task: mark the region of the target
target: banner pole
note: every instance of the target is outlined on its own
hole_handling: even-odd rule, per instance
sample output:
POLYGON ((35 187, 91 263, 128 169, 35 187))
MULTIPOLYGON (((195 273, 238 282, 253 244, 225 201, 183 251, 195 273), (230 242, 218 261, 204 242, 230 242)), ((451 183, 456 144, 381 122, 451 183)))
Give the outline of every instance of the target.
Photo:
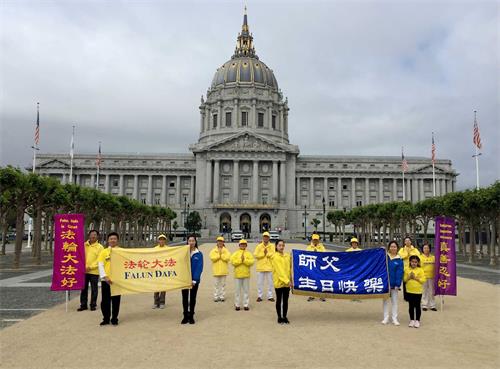
POLYGON ((441 299, 441 312, 443 312, 444 306, 443 308, 444 302, 444 296, 442 295, 440 295, 441 299))
POLYGON ((65 307, 66 313, 68 312, 68 308, 69 296, 69 292, 68 290, 64 291, 66 292, 66 300, 65 307))

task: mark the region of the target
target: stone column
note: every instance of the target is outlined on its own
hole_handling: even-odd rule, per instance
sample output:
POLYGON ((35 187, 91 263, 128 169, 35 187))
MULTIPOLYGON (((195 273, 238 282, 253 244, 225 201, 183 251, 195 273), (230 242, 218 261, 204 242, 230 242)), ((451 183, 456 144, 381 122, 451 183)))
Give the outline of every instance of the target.
POLYGON ((256 160, 254 161, 253 162, 253 166, 252 185, 252 189, 253 193, 252 200, 254 203, 259 203, 258 198, 258 161, 256 160))
POLYGON ((150 175, 148 177, 148 182, 147 199, 146 197, 147 204, 152 205, 153 203, 152 193, 153 191, 153 177, 154 176, 150 175))
POLYGON ((323 197, 325 201, 326 207, 330 206, 329 205, 328 187, 328 177, 324 177, 324 192, 323 197))
POLYGON ((206 194, 207 204, 210 204, 212 201, 212 160, 207 160, 207 179, 206 188, 207 190, 206 194))
POLYGON ((272 174, 272 202, 274 203, 278 203, 279 198, 278 197, 278 161, 274 160, 276 161, 273 161, 272 174))
POLYGON ((383 178, 379 178, 379 203, 383 203, 384 199, 384 194, 383 196, 384 191, 383 186, 383 178))
POLYGON ((75 182, 79 187, 80 185, 80 180, 81 178, 80 174, 76 174, 76 182, 75 182))
POLYGON ((219 100, 217 103, 218 107, 217 122, 217 129, 220 129, 222 124, 222 101, 219 100))
POLYGON ((310 193, 309 198, 310 196, 309 203, 309 207, 311 208, 313 207, 315 203, 314 190, 314 177, 310 177, 310 187, 309 189, 310 193))
POLYGON ((256 108, 256 99, 252 99, 251 106, 251 115, 249 123, 249 127, 255 128, 257 127, 256 108))
POLYGON ((394 178, 392 179, 393 183, 392 200, 392 201, 396 201, 398 199, 397 192, 398 194, 397 187, 397 179, 394 178))
MULTIPOLYGON (((239 202, 239 161, 234 159, 233 164, 233 203, 238 204, 239 202)), ((238 228, 239 226, 239 221, 238 223, 238 228)))
POLYGON ((120 174, 119 181, 119 193, 122 197, 124 194, 124 175, 122 174, 120 174))
POLYGON ((195 176, 191 176, 191 184, 190 188, 191 194, 191 203, 194 204, 195 204, 195 176))
POLYGON ((177 201, 176 201, 180 208, 182 207, 183 201, 181 189, 181 177, 179 174, 177 177, 176 189, 177 191, 177 201))
POLYGON ((233 120, 235 128, 240 126, 240 116, 239 103, 238 99, 234 99, 234 105, 235 117, 233 120))
POLYGON ((351 208, 357 207, 356 206, 356 192, 355 183, 355 179, 353 176, 351 179, 351 208))
POLYGON ((96 184, 95 180, 96 182, 95 174, 91 174, 90 187, 92 188, 96 188, 96 184))
POLYGON ((412 179, 412 203, 416 203, 418 200, 418 183, 416 179, 412 179))
MULTIPOLYGON (((419 179, 419 200, 421 201, 425 199, 424 184, 424 179, 419 179)), ((431 185, 432 187, 432 184, 431 185)))
POLYGON ((106 174, 105 176, 104 174, 104 191, 105 193, 109 193, 109 181, 110 175, 106 174))
POLYGON ((342 209, 343 208, 342 203, 343 202, 342 195, 342 184, 341 177, 338 177, 337 180, 337 197, 336 199, 337 203, 337 207, 338 209, 342 209))
POLYGON ((205 113, 204 117, 205 125, 205 131, 211 130, 210 129, 210 109, 208 105, 205 108, 205 113))
POLYGON ((286 203, 286 161, 281 161, 280 164, 280 202, 282 203, 286 203))
POLYGON ((295 195, 295 205, 301 205, 301 199, 300 192, 301 194, 300 183, 301 177, 296 177, 295 195))
POLYGON ((411 179, 406 177, 405 180, 405 201, 410 201, 410 203, 412 198, 411 183, 411 179))
POLYGON ((134 199, 139 200, 139 194, 138 196, 139 190, 139 183, 138 179, 139 179, 137 174, 135 174, 134 177, 134 182, 133 197, 134 199))
POLYGON ((220 191, 219 187, 220 177, 220 161, 215 159, 214 164, 214 186, 213 190, 214 194, 214 203, 219 203, 219 197, 220 191))
POLYGON ((365 201, 364 205, 366 205, 370 203, 370 186, 369 179, 367 176, 365 179, 365 201))
POLYGON ((161 198, 161 202, 162 206, 166 206, 167 204, 167 176, 162 176, 162 185, 161 198))
POLYGON ((278 130, 282 132, 283 132, 283 109, 284 108, 280 107, 279 112, 279 121, 277 127, 278 130))
POLYGON ((268 108, 267 125, 265 128, 270 129, 272 125, 272 103, 269 103, 268 108))

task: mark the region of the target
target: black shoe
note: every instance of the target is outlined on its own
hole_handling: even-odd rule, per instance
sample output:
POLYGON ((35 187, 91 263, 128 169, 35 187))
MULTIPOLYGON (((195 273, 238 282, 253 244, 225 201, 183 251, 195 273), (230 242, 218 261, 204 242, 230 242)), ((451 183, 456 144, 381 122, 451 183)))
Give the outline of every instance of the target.
POLYGON ((247 311, 249 310, 249 307, 244 307, 244 310, 247 311))
POLYGON ((189 324, 195 324, 194 315, 194 313, 190 313, 189 316, 189 324))
POLYGON ((429 309, 425 308, 422 308, 423 311, 427 311, 429 309))
POLYGON ((437 309, 435 308, 431 308, 432 311, 437 311, 437 309))
POLYGON ((277 321, 279 324, 283 324, 283 321, 281 317, 278 317, 277 321))
POLYGON ((283 319, 283 323, 288 324, 290 324, 290 322, 286 317, 284 318, 283 319))
POLYGON ((91 312, 92 311, 95 311, 97 309, 95 308, 97 307, 94 306, 90 307, 91 312))
POLYGON ((236 312, 237 311, 240 311, 241 308, 239 307, 235 307, 236 312))
POLYGON ((77 309, 78 312, 87 310, 89 309, 85 306, 86 307, 81 306, 81 307, 77 309))
POLYGON ((189 317, 188 313, 184 313, 184 317, 181 322, 181 324, 187 324, 189 321, 189 317))
POLYGON ((119 325, 118 324, 118 319, 114 320, 111 320, 111 324, 115 326, 119 325))
POLYGON ((101 326, 109 325, 111 323, 108 321, 104 321, 104 320, 100 323, 100 327, 101 326))

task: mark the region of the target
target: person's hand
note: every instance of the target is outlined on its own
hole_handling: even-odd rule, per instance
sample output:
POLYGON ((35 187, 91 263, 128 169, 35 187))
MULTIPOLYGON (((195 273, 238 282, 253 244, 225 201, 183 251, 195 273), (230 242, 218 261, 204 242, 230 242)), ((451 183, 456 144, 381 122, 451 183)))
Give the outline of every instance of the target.
POLYGON ((264 254, 267 255, 268 251, 268 250, 266 247, 264 250, 264 254))
POLYGON ((106 276, 105 278, 104 276, 105 281, 109 284, 112 284, 112 282, 110 278, 106 276))
POLYGON ((241 260, 243 263, 244 259, 244 251, 241 256, 241 260))
POLYGON ((415 278, 415 276, 413 272, 410 273, 410 278, 413 279, 415 278))
POLYGON ((289 287, 292 288, 293 288, 293 285, 291 281, 289 283, 289 287))
POLYGON ((88 272, 92 269, 90 267, 86 267, 86 272, 88 272))

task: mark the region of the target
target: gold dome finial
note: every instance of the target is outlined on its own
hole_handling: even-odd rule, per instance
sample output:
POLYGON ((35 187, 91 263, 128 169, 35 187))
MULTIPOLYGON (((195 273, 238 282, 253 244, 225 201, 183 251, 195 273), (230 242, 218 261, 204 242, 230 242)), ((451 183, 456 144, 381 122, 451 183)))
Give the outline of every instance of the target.
POLYGON ((246 4, 244 8, 244 13, 242 29, 241 33, 238 34, 237 45, 233 57, 238 57, 245 56, 256 57, 255 52, 253 45, 253 38, 249 31, 248 21, 247 16, 247 9, 246 4))

